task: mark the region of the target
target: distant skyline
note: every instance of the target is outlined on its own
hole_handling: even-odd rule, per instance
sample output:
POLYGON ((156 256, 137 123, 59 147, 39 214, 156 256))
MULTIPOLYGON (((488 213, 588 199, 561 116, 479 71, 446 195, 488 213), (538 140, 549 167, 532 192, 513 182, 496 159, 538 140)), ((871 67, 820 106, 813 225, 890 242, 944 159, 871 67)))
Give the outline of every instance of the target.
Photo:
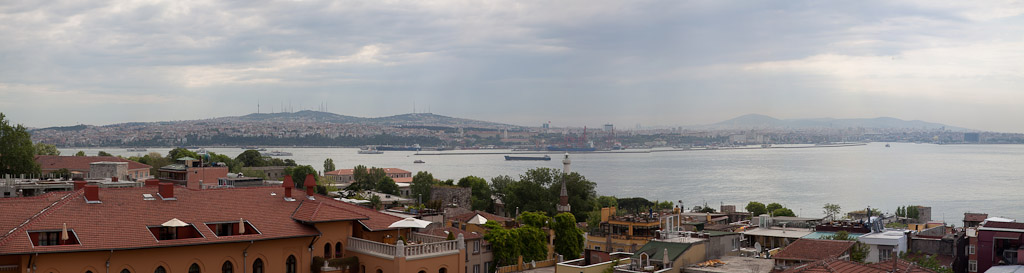
POLYGON ((199 1, 63 1, 49 2, 17 1, 0 3, 0 109, 11 121, 34 127, 198 119, 255 113, 277 111, 289 102, 294 110, 320 110, 325 102, 330 113, 376 118, 416 111, 532 127, 548 121, 558 126, 596 126, 610 122, 621 128, 709 124, 752 113, 780 118, 863 118, 886 117, 925 121, 987 131, 1024 133, 1024 2, 902 1, 821 2, 815 1, 506 1, 492 2, 436 1, 310 1, 199 1))

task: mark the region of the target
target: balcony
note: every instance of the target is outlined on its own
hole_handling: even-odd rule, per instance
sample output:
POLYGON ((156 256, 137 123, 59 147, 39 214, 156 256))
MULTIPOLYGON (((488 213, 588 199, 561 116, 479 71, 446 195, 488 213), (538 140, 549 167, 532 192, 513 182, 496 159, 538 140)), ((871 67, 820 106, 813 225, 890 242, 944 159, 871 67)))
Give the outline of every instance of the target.
POLYGON ((414 233, 410 238, 411 240, 423 242, 407 245, 400 241, 394 245, 363 239, 353 237, 349 237, 346 247, 347 250, 386 259, 393 260, 399 257, 403 257, 407 260, 413 260, 458 254, 460 249, 464 248, 465 243, 462 238, 451 240, 423 234, 414 233))

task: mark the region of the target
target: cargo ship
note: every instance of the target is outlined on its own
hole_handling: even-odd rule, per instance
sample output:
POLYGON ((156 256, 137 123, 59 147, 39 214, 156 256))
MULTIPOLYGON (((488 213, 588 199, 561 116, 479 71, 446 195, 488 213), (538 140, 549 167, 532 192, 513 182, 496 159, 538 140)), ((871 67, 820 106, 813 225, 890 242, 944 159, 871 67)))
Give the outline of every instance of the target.
POLYGON ((376 150, 381 151, 421 151, 421 149, 420 145, 416 144, 409 146, 394 146, 388 145, 380 146, 376 146, 376 150))
POLYGON ((538 157, 534 156, 510 156, 506 155, 504 160, 512 161, 523 160, 544 161, 549 161, 551 160, 550 156, 546 155, 538 157))
POLYGON ((545 148, 549 151, 554 151, 575 152, 589 152, 596 151, 596 148, 590 147, 565 147, 550 145, 545 148))

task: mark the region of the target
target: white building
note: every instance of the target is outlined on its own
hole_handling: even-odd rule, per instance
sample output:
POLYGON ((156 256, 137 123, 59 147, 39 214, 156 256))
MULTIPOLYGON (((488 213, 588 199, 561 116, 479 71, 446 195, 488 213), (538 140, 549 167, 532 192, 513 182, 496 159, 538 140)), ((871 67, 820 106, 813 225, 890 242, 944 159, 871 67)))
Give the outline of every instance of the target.
POLYGON ((858 241, 868 245, 870 250, 864 261, 868 263, 875 263, 890 260, 897 257, 901 253, 907 251, 908 237, 905 230, 887 229, 881 232, 875 232, 863 235, 858 238, 858 241))

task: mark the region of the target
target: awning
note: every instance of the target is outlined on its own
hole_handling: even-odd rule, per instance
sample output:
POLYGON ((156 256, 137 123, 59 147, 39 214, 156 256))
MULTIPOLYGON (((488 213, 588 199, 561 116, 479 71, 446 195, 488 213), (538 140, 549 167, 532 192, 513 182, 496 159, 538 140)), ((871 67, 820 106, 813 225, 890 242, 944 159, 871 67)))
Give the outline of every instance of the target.
POLYGON ((1021 236, 1022 233, 1010 232, 1001 231, 997 231, 994 236, 995 239, 1003 239, 1018 240, 1022 237, 1021 236))

